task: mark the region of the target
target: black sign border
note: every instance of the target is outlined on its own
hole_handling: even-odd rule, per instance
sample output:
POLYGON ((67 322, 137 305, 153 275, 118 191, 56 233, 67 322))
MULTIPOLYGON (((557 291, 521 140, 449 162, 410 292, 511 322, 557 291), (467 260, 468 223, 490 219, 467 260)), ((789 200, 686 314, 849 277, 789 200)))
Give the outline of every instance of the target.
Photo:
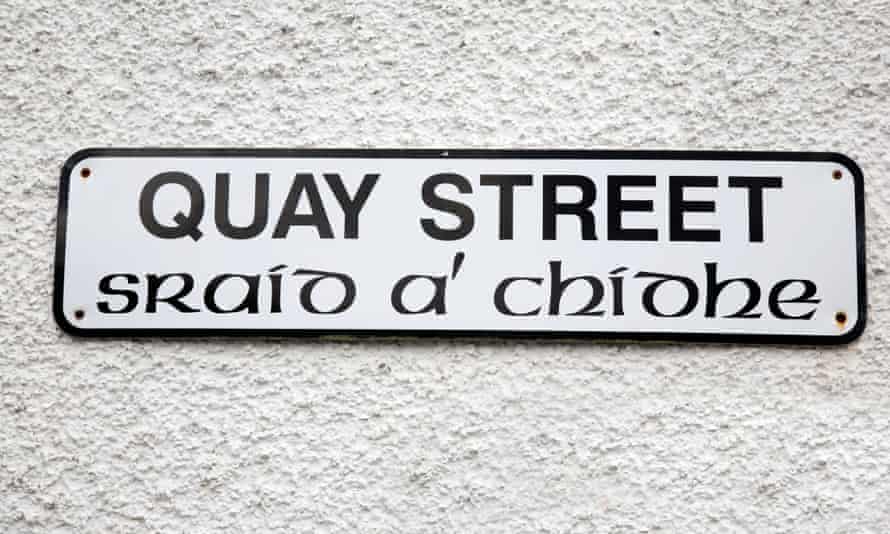
POLYGON ((861 169, 852 159, 840 153, 828 152, 715 151, 703 150, 584 150, 562 149, 415 149, 287 148, 88 148, 76 152, 63 164, 59 187, 53 294, 53 315, 60 328, 69 335, 85 337, 260 337, 271 338, 294 337, 365 337, 500 338, 626 341, 652 341, 765 344, 836 345, 849 343, 859 337, 865 329, 867 312, 866 260, 864 206, 864 179, 861 169), (858 307, 856 324, 841 335, 710 333, 678 332, 542 331, 406 330, 228 329, 150 329, 83 329, 69 322, 63 312, 63 298, 68 192, 72 171, 81 160, 98 157, 183 157, 332 158, 467 159, 605 159, 747 161, 833 162, 846 168, 854 179, 858 281, 858 307))

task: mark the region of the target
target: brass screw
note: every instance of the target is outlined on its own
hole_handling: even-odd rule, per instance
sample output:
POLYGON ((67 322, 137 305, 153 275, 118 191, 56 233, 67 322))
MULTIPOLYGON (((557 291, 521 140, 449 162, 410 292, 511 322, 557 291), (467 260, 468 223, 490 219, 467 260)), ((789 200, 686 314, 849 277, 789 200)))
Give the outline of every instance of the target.
POLYGON ((83 309, 78 309, 74 311, 74 315, 75 319, 80 320, 81 320, 85 317, 85 313, 83 309))
POLYGON ((91 169, 87 167, 83 167, 80 171, 80 174, 83 179, 86 179, 90 177, 91 173, 91 169))
POLYGON ((835 180, 839 180, 841 179, 843 175, 841 170, 834 170, 832 174, 833 179, 835 180))

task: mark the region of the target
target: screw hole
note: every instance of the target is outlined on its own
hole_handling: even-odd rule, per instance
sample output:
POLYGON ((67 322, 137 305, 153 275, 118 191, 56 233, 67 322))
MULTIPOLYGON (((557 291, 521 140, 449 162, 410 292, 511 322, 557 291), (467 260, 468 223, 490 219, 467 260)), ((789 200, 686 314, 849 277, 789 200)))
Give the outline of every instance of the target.
POLYGON ((89 178, 91 174, 91 169, 87 167, 83 167, 80 172, 81 178, 85 179, 89 178))
POLYGON ((836 180, 840 180, 843 176, 843 175, 842 171, 838 170, 834 170, 832 174, 833 179, 836 180))
POLYGON ((78 309, 74 311, 74 315, 75 319, 80 320, 81 320, 85 317, 85 313, 83 309, 78 309))
POLYGON ((844 311, 840 311, 835 314, 835 320, 838 325, 841 326, 845 325, 848 319, 847 315, 844 311))

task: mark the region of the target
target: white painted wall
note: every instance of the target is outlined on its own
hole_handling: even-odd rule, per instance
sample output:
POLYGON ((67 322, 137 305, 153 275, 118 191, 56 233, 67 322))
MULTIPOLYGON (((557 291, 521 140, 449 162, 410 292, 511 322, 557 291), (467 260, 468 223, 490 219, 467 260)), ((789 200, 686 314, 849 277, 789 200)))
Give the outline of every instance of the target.
POLYGON ((887 334, 890 305, 887 266, 890 151, 890 5, 887 1, 723 2, 509 3, 477 2, 256 4, 7 0, 0 11, 0 465, 0 531, 5 532, 681 532, 883 532, 890 523, 890 375, 887 334), (50 294, 58 170, 65 158, 79 147, 148 145, 203 146, 745 148, 843 151, 858 161, 866 175, 871 323, 859 342, 842 348, 417 340, 347 342, 273 341, 76 340, 58 331, 50 315, 50 294))

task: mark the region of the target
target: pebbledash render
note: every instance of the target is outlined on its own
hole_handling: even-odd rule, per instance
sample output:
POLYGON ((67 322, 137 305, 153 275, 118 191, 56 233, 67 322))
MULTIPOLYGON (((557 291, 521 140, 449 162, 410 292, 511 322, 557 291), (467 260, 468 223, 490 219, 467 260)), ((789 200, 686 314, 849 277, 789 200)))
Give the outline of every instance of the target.
MULTIPOLYGON (((765 533, 880 533, 890 524, 890 2, 98 2, 7 0, 0 9, 0 532, 765 533), (868 326, 854 342, 830 346, 466 336, 285 338, 282 337, 70 336, 52 317, 60 168, 73 152, 84 147, 839 151, 857 162, 863 175, 868 326)), ((396 280, 407 273, 450 279, 458 251, 467 253, 454 281, 488 267, 477 252, 497 257, 502 249, 455 247, 434 256, 403 239, 387 246, 416 248, 418 264, 387 273, 388 285, 372 301, 387 302, 396 280)), ((543 278, 542 286, 517 281, 507 290, 507 304, 521 314, 542 306, 530 327, 549 321, 550 262, 514 262, 506 276, 543 278)), ((465 196, 447 183, 436 188, 440 197, 461 200, 478 218, 470 238, 499 241, 500 225, 488 216, 500 207, 500 187, 482 185, 480 172, 464 175, 474 192, 465 196)), ((458 220, 419 202, 376 207, 382 174, 359 218, 360 237, 376 208, 422 237, 421 217, 456 229, 458 220)), ((543 198, 515 187, 513 240, 541 236, 543 198)), ((659 215, 624 213, 624 228, 655 228, 670 200, 643 187, 622 188, 622 200, 652 200, 659 215)), ((116 253, 135 266, 154 257, 151 247, 116 248, 111 237, 71 268, 91 269, 116 253)), ((837 212, 817 212, 803 203, 781 210, 789 219, 809 214, 799 235, 788 239, 819 243, 812 230, 835 225, 837 212)), ((624 284, 652 281, 629 278, 645 265, 614 264, 586 271, 580 261, 560 265, 562 278, 593 274, 610 291, 610 272, 625 265, 624 284)), ((333 231, 343 241, 344 214, 322 174, 314 177, 333 231)), ((97 218, 125 209, 139 226, 138 196, 112 197, 93 208, 97 218)), ((206 213, 197 243, 189 237, 171 242, 205 247, 219 237, 210 207, 216 198, 206 188, 206 213)), ((746 191, 720 183, 720 218, 748 201, 746 191)), ((363 272, 388 252, 370 251, 348 267, 303 264, 302 268, 363 272)), ((93 298, 78 324, 74 302, 64 310, 72 323, 83 325, 95 319, 98 276, 84 287, 93 298)), ((769 225, 783 193, 766 188, 766 247, 784 226, 769 225)), ((700 252, 705 243, 669 242, 669 228, 659 225, 658 241, 638 246, 672 246, 700 252)), ((720 233, 750 243, 744 211, 720 233)), ((270 196, 270 217, 263 235, 272 234, 287 194, 270 196)), ((609 245, 607 214, 595 219, 597 239, 576 246, 609 245)), ((716 275, 737 278, 748 258, 719 262, 716 275)), ((817 298, 852 295, 840 282, 819 283, 817 298)), ((582 235, 573 215, 558 215, 557 235, 582 235)), ((227 254, 226 265, 260 262, 253 250, 227 254)), ((590 175, 597 186, 596 206, 608 205, 608 182, 590 175)), ((246 178, 251 187, 260 168, 243 175, 231 167, 231 192, 246 178)), ((351 198, 364 175, 341 173, 351 198)), ((710 228, 708 215, 686 214, 691 228, 710 228)), ((834 247, 814 270, 846 260, 834 247)), ((684 192, 690 200, 714 199, 705 187, 684 192)), ((298 247, 289 252, 288 274, 301 267, 298 247)), ((128 176, 95 173, 93 179, 123 184, 128 176)), ((794 248, 774 269, 783 272, 795 263, 794 248)), ((249 213, 232 212, 231 224, 248 225, 249 213)), ((158 222, 170 224, 160 191, 158 222)), ((136 274, 145 287, 147 269, 106 271, 136 274)), ((494 284, 477 296, 492 307, 494 284)), ((759 313, 776 280, 763 285, 759 313)), ((704 261, 688 272, 706 280, 704 261)), ((115 310, 127 300, 115 295, 106 299, 115 310)), ((839 329, 827 307, 823 325, 839 329)), ((95 235, 115 236, 112 222, 95 235)))

